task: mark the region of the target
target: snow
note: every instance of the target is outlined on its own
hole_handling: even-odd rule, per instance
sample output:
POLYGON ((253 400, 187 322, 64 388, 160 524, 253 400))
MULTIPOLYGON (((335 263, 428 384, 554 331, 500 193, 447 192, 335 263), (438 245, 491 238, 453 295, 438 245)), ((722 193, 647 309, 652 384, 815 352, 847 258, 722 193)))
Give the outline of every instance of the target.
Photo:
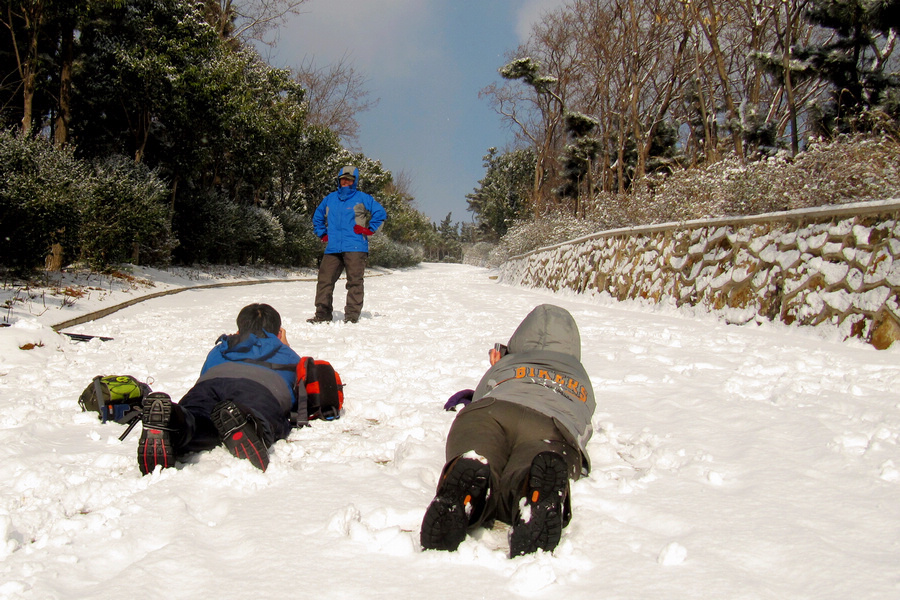
POLYGON ((430 265, 367 277, 365 309, 359 324, 308 325, 315 283, 307 276, 290 282, 185 291, 148 300, 66 331, 115 338, 80 343, 55 333, 50 326, 146 293, 232 278, 226 273, 197 280, 147 269, 138 275, 157 284, 123 289, 106 284, 61 308, 49 294, 4 306, 12 326, 0 329, 0 597, 7 598, 592 598, 900 598, 900 448, 900 365, 897 348, 879 352, 859 341, 840 341, 831 329, 792 329, 779 323, 733 326, 703 312, 501 285, 495 272, 465 265, 430 265), (589 448, 594 471, 571 487, 574 517, 555 552, 508 559, 505 528, 475 532, 453 553, 420 550, 418 529, 443 465, 444 440, 455 413, 442 410, 443 401, 459 389, 472 388, 488 366, 487 349, 506 339, 531 308, 548 301, 570 309, 580 326, 584 361, 598 398, 589 448), (299 352, 332 361, 347 384, 344 417, 296 431, 273 447, 271 464, 264 474, 220 449, 192 456, 185 465, 141 477, 135 457, 138 429, 120 443, 121 427, 79 411, 76 398, 96 374, 131 374, 178 399, 191 385, 218 334, 232 331, 238 309, 255 301, 269 302, 282 313, 290 344, 299 352))

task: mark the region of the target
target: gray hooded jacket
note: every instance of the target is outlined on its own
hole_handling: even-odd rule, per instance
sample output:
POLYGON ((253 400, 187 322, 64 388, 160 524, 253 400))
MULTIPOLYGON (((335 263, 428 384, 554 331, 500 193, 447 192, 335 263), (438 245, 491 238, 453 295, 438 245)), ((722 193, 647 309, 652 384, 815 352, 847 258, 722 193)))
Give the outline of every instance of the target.
POLYGON ((596 404, 591 382, 580 360, 581 346, 579 330, 572 315, 564 309, 554 305, 545 304, 537 307, 522 321, 508 342, 508 354, 488 370, 475 389, 473 401, 488 397, 522 405, 553 418, 560 429, 581 452, 584 471, 590 471, 589 458, 585 447, 593 432, 591 421, 596 404))

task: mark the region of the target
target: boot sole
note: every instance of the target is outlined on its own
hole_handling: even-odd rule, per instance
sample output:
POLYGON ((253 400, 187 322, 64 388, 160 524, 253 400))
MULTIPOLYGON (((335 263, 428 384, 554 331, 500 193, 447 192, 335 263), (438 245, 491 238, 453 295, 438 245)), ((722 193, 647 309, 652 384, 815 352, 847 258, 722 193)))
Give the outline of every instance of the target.
POLYGON ((568 482, 568 468, 564 459, 556 453, 545 452, 536 456, 530 469, 526 496, 520 504, 519 512, 514 520, 509 539, 511 557, 532 553, 538 550, 552 551, 559 543, 563 526, 563 510, 568 482))
POLYGON ((151 473, 157 465, 167 468, 174 466, 175 454, 171 439, 171 432, 167 429, 172 413, 172 407, 171 400, 167 398, 153 398, 149 397, 143 402, 142 431, 138 444, 137 457, 140 471, 144 475, 151 473))
POLYGON ((467 458, 459 458, 451 468, 440 485, 438 492, 426 511, 421 529, 420 540, 423 549, 455 551, 465 538, 475 501, 483 497, 488 490, 490 478, 490 469, 487 465, 475 459, 467 458))
POLYGON ((211 416, 213 422, 225 446, 235 457, 247 460, 257 468, 263 471, 267 468, 269 461, 267 449, 256 433, 253 425, 237 406, 234 402, 228 401, 216 406, 211 416))

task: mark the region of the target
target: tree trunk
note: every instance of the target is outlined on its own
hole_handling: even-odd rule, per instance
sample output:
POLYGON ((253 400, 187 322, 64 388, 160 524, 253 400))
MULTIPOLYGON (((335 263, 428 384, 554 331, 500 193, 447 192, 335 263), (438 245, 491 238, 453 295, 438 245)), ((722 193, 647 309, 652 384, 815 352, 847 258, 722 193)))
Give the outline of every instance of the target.
POLYGON ((51 250, 45 259, 45 270, 58 272, 61 271, 63 264, 63 246, 59 243, 55 243, 51 246, 51 250))
POLYGON ((27 39, 24 57, 20 52, 15 29, 13 26, 15 22, 11 2, 8 6, 7 15, 8 20, 7 25, 10 30, 13 48, 16 58, 17 68, 22 82, 23 96, 23 113, 20 132, 22 136, 30 135, 33 127, 33 102, 35 93, 38 62, 38 44, 44 17, 44 3, 40 0, 23 3, 21 14, 14 16, 23 19, 27 39))
POLYGON ((668 112, 672 101, 678 77, 679 70, 690 35, 688 30, 685 30, 674 59, 673 64, 672 72, 668 81, 660 103, 658 109, 648 130, 645 142, 640 149, 640 159, 639 163, 642 167, 641 174, 643 176, 655 136, 656 129, 668 112))
POLYGON ((69 133, 69 125, 71 114, 71 101, 72 67, 74 60, 74 26, 67 23, 62 32, 61 47, 60 87, 58 112, 55 125, 54 138, 56 147, 63 147, 68 143, 69 133))
POLYGON ((151 121, 151 117, 149 109, 140 109, 140 112, 134 133, 135 139, 135 163, 139 164, 142 162, 149 136, 149 132, 151 121))
MULTIPOLYGON (((713 54, 722 90, 722 96, 731 120, 737 119, 739 115, 731 90, 730 82, 725 65, 725 59, 718 38, 718 20, 716 14, 716 6, 713 0, 706 0, 706 4, 709 11, 709 19, 704 19, 698 15, 698 20, 706 36, 713 54)), ((741 161, 744 156, 740 131, 731 126, 731 133, 735 154, 741 161)))
POLYGON ((698 111, 703 124, 704 138, 703 158, 707 163, 712 162, 717 162, 719 158, 717 134, 713 125, 710 114, 707 110, 707 98, 704 93, 702 72, 699 52, 695 52, 695 72, 697 89, 698 105, 698 111))
MULTIPOLYGON (((782 63, 784 74, 784 80, 783 84, 785 89, 789 115, 791 131, 791 152, 792 156, 796 156, 799 152, 799 137, 797 129, 798 125, 796 104, 790 68, 791 36, 793 25, 793 20, 788 13, 788 21, 785 30, 785 36, 782 63)), ((791 9, 787 8, 789 14, 791 9)))

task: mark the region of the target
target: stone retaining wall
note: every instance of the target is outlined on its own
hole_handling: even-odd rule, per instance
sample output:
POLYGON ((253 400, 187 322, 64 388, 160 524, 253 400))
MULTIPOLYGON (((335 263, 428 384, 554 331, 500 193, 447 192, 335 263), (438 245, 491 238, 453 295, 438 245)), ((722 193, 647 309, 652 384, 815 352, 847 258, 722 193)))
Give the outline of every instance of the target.
POLYGON ((861 203, 756 216, 686 222, 602 232, 512 258, 501 267, 501 280, 512 284, 580 292, 600 291, 620 300, 642 298, 658 302, 670 298, 680 305, 702 306, 712 310, 727 310, 730 318, 748 322, 757 319, 779 320, 788 324, 808 325, 833 324, 848 336, 860 337, 883 349, 900 336, 900 201, 861 203))

